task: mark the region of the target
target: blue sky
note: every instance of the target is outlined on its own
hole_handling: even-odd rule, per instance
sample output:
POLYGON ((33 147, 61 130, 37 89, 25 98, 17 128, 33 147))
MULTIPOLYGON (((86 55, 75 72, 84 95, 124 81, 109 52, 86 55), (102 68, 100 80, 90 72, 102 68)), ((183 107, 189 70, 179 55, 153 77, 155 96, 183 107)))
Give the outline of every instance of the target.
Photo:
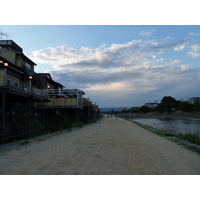
POLYGON ((178 100, 185 98, 196 96, 200 96, 200 92, 199 88, 200 82, 200 25, 184 25, 180 26, 174 25, 115 25, 88 25, 49 25, 40 25, 36 26, 32 25, 0 25, 0 30, 9 34, 11 39, 23 48, 24 53, 36 63, 35 72, 50 72, 54 80, 59 82, 67 88, 77 88, 82 90, 86 93, 85 97, 89 97, 101 107, 107 107, 112 106, 119 107, 123 106, 128 107, 137 106, 141 106, 148 102, 160 101, 164 96, 172 96, 178 100))

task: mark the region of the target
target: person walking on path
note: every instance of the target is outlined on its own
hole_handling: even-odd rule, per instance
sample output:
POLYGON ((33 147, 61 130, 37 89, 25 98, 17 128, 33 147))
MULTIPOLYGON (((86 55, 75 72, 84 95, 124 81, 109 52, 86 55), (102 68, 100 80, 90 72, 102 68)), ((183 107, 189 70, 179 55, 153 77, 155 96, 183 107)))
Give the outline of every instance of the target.
POLYGON ((116 121, 118 117, 117 113, 116 112, 116 121))

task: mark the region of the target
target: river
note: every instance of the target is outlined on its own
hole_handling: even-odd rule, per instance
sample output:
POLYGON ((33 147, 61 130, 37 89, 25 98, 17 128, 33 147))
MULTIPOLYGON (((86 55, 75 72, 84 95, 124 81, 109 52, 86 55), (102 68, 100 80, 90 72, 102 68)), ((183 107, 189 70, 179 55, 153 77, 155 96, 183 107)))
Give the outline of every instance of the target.
POLYGON ((150 118, 135 118, 131 120, 141 123, 142 124, 143 124, 151 126, 157 129, 161 129, 174 134, 179 133, 185 134, 189 133, 194 134, 199 134, 200 137, 200 120, 196 119, 168 119, 150 118))

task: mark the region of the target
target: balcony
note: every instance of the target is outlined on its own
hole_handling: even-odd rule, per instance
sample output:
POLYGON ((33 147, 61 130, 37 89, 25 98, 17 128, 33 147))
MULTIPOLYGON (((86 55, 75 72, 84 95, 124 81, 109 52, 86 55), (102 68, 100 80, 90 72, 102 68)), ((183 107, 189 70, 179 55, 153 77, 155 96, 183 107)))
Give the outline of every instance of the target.
MULTIPOLYGON (((45 104, 46 108, 56 108, 54 107, 61 108, 76 108, 83 109, 83 96, 85 93, 80 90, 76 89, 43 89, 44 92, 48 92, 49 97, 48 100, 51 100, 45 104)), ((42 106, 42 104, 41 103, 37 103, 36 107, 38 108, 42 106)))
POLYGON ((38 97, 42 99, 48 99, 48 94, 46 92, 39 89, 35 87, 31 86, 31 84, 29 84, 22 82, 15 78, 10 77, 9 75, 4 77, 0 75, 0 88, 7 88, 20 93, 28 95, 32 95, 36 97, 38 97))
MULTIPOLYGON (((81 100, 79 98, 78 100, 75 98, 49 98, 49 103, 48 101, 45 105, 46 108, 76 108, 83 109, 83 104, 81 100)), ((36 108, 39 108, 43 106, 42 103, 38 102, 37 101, 36 108)))

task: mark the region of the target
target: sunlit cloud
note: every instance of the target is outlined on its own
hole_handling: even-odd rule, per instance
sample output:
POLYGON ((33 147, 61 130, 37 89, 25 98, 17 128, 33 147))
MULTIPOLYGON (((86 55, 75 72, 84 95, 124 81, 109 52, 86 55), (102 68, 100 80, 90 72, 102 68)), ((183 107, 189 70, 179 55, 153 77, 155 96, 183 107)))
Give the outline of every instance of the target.
MULTIPOLYGON (((144 40, 135 40, 122 44, 114 44, 110 45, 104 44, 96 48, 86 47, 75 48, 68 45, 64 45, 56 47, 50 47, 45 49, 41 49, 32 53, 31 59, 38 63, 46 63, 51 67, 49 71, 55 80, 63 84, 67 88, 79 88, 84 90, 88 96, 94 96, 99 99, 105 99, 106 94, 113 103, 115 103, 114 99, 117 98, 125 100, 127 98, 131 100, 137 97, 145 101, 144 97, 145 95, 152 96, 152 100, 156 100, 159 95, 180 95, 191 91, 191 88, 197 89, 197 83, 199 79, 198 75, 200 71, 198 67, 194 68, 191 63, 184 62, 184 57, 200 58, 200 44, 190 44, 186 39, 172 40, 169 36, 164 39, 144 40), (165 57, 165 53, 170 51, 184 54, 183 56, 172 59, 165 57), (186 52, 186 49, 190 49, 190 52, 186 52)), ((155 31, 152 29, 150 32, 142 32, 143 35, 151 34, 155 31)), ((138 99, 138 104, 141 103, 138 99)))

